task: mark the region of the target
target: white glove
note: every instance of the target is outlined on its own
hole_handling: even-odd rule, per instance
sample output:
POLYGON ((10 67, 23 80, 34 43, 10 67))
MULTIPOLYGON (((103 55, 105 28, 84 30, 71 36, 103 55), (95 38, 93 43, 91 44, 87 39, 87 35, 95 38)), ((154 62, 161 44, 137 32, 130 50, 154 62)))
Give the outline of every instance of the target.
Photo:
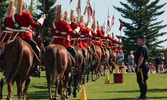
POLYGON ((91 29, 91 25, 92 24, 88 23, 87 28, 91 29))
POLYGON ((89 33, 90 36, 92 36, 91 30, 89 33))
POLYGON ((44 13, 39 20, 38 18, 38 21, 42 26, 44 21, 45 20, 46 16, 44 13))
POLYGON ((76 31, 77 35, 79 33, 80 29, 80 27, 78 27, 73 31, 76 31))

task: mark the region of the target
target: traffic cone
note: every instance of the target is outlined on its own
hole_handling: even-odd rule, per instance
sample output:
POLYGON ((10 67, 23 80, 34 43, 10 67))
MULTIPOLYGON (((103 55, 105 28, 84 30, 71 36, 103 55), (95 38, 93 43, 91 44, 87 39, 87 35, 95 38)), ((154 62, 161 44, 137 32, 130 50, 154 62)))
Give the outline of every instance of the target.
POLYGON ((105 78, 105 84, 110 84, 109 79, 108 71, 107 73, 106 71, 105 78))
POLYGON ((87 100, 85 89, 84 85, 82 88, 81 95, 81 99, 79 100, 87 100))
POLYGON ((123 73, 126 73, 126 66, 124 66, 123 73))
POLYGON ((120 73, 119 70, 119 68, 116 64, 116 73, 120 73))

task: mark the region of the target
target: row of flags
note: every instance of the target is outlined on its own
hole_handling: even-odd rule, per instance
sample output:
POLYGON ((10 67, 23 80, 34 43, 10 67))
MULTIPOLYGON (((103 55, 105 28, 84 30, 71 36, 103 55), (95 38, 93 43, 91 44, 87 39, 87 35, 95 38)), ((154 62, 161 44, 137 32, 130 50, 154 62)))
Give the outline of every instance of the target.
MULTIPOLYGON (((87 12, 88 18, 88 22, 90 20, 89 17, 91 16, 94 21, 95 19, 95 6, 93 11, 93 9, 89 0, 87 2, 87 4, 84 10, 84 14, 85 16, 87 12)), ((115 18, 113 14, 112 19, 112 21, 109 13, 109 11, 108 11, 107 26, 107 31, 106 29, 107 32, 111 32, 111 28, 113 27, 115 23, 115 18)), ((77 14, 80 15, 81 15, 81 0, 78 0, 78 5, 76 9, 77 9, 77 14)), ((121 19, 119 30, 121 31, 123 26, 123 22, 121 19)), ((105 30, 105 20, 103 24, 103 29, 105 30)), ((70 4, 72 1, 73 0, 70 0, 70 4)))

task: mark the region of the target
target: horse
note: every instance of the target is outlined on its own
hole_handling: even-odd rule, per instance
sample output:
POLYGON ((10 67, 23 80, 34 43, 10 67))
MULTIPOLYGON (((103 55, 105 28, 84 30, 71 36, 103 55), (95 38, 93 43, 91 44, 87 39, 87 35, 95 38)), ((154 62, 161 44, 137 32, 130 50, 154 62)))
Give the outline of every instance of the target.
POLYGON ((76 52, 77 56, 76 66, 73 66, 72 72, 72 76, 69 82, 68 94, 71 95, 71 86, 72 80, 73 78, 74 86, 73 93, 73 97, 76 97, 77 96, 77 92, 76 91, 78 86, 78 91, 82 90, 81 89, 82 82, 83 78, 83 74, 85 73, 83 73, 85 65, 83 64, 85 63, 84 58, 82 52, 82 50, 77 46, 75 45, 73 46, 76 52))
MULTIPOLYGON (((25 80, 25 86, 23 94, 24 96, 24 100, 26 100, 26 98, 28 91, 28 86, 30 82, 32 77, 28 74, 34 69, 36 63, 35 62, 34 63, 35 59, 32 47, 25 41, 20 38, 21 37, 15 37, 17 38, 13 39, 7 43, 2 43, 5 44, 6 44, 4 48, 3 57, 2 66, 0 66, 0 68, 4 73, 4 74, 1 80, 0 85, 0 98, 2 98, 3 97, 2 92, 3 86, 6 81, 8 85, 8 94, 7 99, 9 99, 10 100, 12 95, 12 90, 14 82, 16 81, 17 87, 17 91, 18 99, 21 100, 22 86, 22 85, 25 80)), ((41 45, 37 45, 41 47, 42 46, 41 41, 40 37, 39 39, 39 33, 38 35, 34 35, 35 41, 39 41, 37 43, 41 45)))
POLYGON ((47 83, 49 92, 49 98, 52 99, 51 87, 55 82, 56 80, 56 86, 55 97, 57 100, 58 94, 58 89, 60 85, 61 87, 61 91, 64 86, 64 93, 62 90, 61 93, 61 99, 66 99, 67 97, 67 93, 66 95, 68 84, 68 82, 71 76, 71 73, 70 73, 72 65, 72 61, 70 55, 69 56, 68 52, 65 47, 59 44, 49 44, 51 45, 47 46, 46 51, 44 53, 43 60, 42 62, 45 67, 47 83))
MULTIPOLYGON (((89 66, 89 70, 90 70, 92 75, 91 74, 92 80, 92 81, 96 81, 98 77, 97 78, 98 74, 98 73, 101 63, 102 52, 100 46, 95 44, 95 56, 94 54, 94 53, 91 47, 89 45, 89 49, 91 53, 91 57, 93 57, 94 55, 94 59, 95 63, 93 64, 92 65, 93 61, 89 62, 91 63, 89 66)), ((87 79, 89 76, 89 71, 87 73, 87 79)), ((88 78, 87 80, 89 80, 88 78)))
MULTIPOLYGON (((3 62, 1 68, 4 72, 5 79, 8 85, 8 94, 7 99, 11 100, 12 92, 14 81, 16 81, 17 87, 17 93, 19 100, 21 100, 22 86, 23 82, 26 81, 25 83, 24 96, 24 100, 26 100, 27 90, 28 92, 28 86, 30 81, 29 78, 29 74, 30 70, 32 70, 34 66, 33 67, 34 57, 33 51, 30 45, 26 42, 20 38, 19 37, 12 40, 6 44, 4 49, 3 56, 3 62)), ((1 91, 1 98, 2 96, 2 89, 1 91)), ((4 82, 0 82, 2 83, 4 82)), ((2 88, 2 84, 1 85, 2 88)))

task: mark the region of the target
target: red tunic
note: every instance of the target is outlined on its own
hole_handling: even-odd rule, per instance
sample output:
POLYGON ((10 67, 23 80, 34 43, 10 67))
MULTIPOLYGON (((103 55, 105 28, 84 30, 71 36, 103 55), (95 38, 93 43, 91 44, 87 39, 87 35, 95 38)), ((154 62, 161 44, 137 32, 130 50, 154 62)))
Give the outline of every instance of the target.
MULTIPOLYGON (((22 15, 18 15, 16 14, 13 16, 12 17, 14 24, 15 22, 20 24, 21 28, 20 30, 26 30, 24 31, 19 32, 18 36, 19 36, 23 39, 28 40, 32 40, 32 37, 31 32, 29 28, 29 26, 30 26, 35 29, 41 26, 40 25, 39 23, 34 21, 31 14, 27 12, 22 12, 22 15)), ((17 32, 14 33, 17 34, 17 32)))
POLYGON ((83 45, 87 48, 88 48, 88 39, 90 38, 87 38, 91 36, 89 34, 90 30, 87 28, 86 28, 81 24, 79 24, 81 30, 80 39, 81 40, 83 45))
POLYGON ((90 41, 90 45, 94 45, 95 41, 96 43, 96 39, 97 33, 93 30, 91 30, 92 35, 90 41))
POLYGON ((97 30, 97 34, 96 39, 97 39, 97 43, 101 48, 103 44, 102 38, 103 39, 104 39, 104 35, 101 30, 97 30))
POLYGON ((11 31, 13 29, 13 25, 14 23, 13 24, 12 17, 6 17, 1 24, 4 24, 6 26, 2 28, 2 34, 0 38, 0 42, 3 42, 4 40, 9 40, 12 37, 12 33, 14 33, 11 31), (11 30, 10 29, 11 29, 11 30))
MULTIPOLYGON (((83 26, 80 24, 72 22, 70 25, 71 25, 71 27, 73 30, 77 28, 78 27, 80 27, 80 32, 83 33, 85 32, 83 31, 85 31, 83 26)), ((81 49, 85 49, 84 48, 81 38, 81 35, 79 33, 78 38, 78 44, 81 49)), ((72 40, 71 43, 73 45, 77 45, 77 40, 76 36, 73 36, 71 40, 72 40)))
POLYGON ((51 31, 53 38, 53 39, 52 43, 55 44, 60 44, 66 47, 67 49, 67 47, 71 47, 70 40, 69 36, 71 35, 71 37, 74 37, 75 35, 75 31, 72 30, 70 24, 64 21, 61 21, 53 23, 51 27, 51 31))

